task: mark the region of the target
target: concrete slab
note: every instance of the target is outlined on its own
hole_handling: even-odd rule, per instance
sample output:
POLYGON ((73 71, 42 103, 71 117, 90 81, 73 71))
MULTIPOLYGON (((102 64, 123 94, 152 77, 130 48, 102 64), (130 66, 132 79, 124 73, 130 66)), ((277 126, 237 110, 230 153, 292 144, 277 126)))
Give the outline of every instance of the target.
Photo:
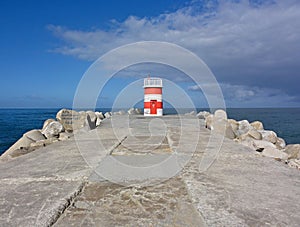
POLYGON ((206 226, 201 216, 195 209, 192 204, 185 187, 180 178, 173 178, 161 184, 148 187, 126 187, 106 182, 101 184, 97 183, 91 183, 86 186, 84 190, 74 201, 67 211, 61 217, 54 226, 65 226, 67 222, 68 226, 200 226, 206 226))
POLYGON ((49 179, 44 178, 42 179, 26 179, 15 181, 11 179, 6 181, 1 180, 0 187, 0 220, 1 226, 49 226, 53 224, 64 210, 68 207, 73 198, 80 192, 83 186, 82 182, 74 181, 60 181, 48 178, 49 179))

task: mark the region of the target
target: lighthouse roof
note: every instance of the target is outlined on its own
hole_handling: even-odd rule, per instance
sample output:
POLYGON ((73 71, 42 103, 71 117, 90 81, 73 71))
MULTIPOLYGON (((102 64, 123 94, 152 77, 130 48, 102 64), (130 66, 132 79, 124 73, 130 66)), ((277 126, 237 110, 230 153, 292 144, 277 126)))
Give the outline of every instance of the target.
POLYGON ((149 77, 147 78, 145 78, 144 81, 144 88, 147 87, 163 87, 162 83, 162 79, 160 78, 151 77, 151 78, 149 77))

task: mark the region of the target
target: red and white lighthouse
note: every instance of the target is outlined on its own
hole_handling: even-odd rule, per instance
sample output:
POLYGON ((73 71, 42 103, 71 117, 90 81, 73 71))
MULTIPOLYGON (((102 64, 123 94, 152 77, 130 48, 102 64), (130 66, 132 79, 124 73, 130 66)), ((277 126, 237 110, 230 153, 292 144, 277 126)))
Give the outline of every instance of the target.
POLYGON ((163 111, 162 92, 162 79, 158 78, 151 78, 149 77, 144 79, 144 116, 161 116, 163 115, 163 111))

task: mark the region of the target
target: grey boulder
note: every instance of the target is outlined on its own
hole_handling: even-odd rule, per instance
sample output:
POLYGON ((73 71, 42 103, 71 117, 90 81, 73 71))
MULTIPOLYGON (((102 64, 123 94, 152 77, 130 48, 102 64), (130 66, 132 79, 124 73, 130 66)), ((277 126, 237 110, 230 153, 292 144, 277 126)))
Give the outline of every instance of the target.
POLYGON ((288 154, 288 158, 291 159, 300 159, 300 144, 290 144, 286 146, 284 150, 285 153, 288 154))
POLYGON ((275 149, 276 149, 276 146, 272 143, 268 141, 261 140, 257 140, 254 139, 252 140, 253 144, 253 148, 254 146, 255 150, 262 151, 262 150, 267 148, 268 147, 275 149))
POLYGON ((44 123, 42 129, 46 128, 48 124, 54 121, 57 121, 54 119, 47 119, 44 123))
POLYGON ((227 114, 224 110, 220 109, 218 110, 216 110, 214 114, 214 118, 217 119, 227 120, 227 114))
POLYGON ((217 133, 220 134, 224 135, 226 138, 233 139, 235 138, 235 135, 231 126, 227 121, 228 120, 222 119, 214 119, 212 125, 212 131, 217 133))
POLYGON ((42 134, 47 138, 58 137, 60 133, 64 131, 64 127, 63 126, 60 122, 56 121, 51 121, 46 127, 42 129, 42 134))
POLYGON ((210 113, 206 111, 200 111, 196 116, 200 119, 205 119, 208 115, 209 117, 210 113))
POLYGON ((72 135, 71 133, 65 132, 61 132, 59 135, 58 140, 60 141, 64 141, 69 139, 72 135))
POLYGON ((88 130, 92 130, 96 128, 96 121, 92 121, 92 118, 91 120, 90 115, 86 115, 85 126, 85 128, 86 126, 88 130))
POLYGON ((34 142, 34 141, 23 135, 20 139, 16 142, 7 150, 1 155, 1 159, 7 158, 13 151, 21 149, 26 149, 30 147, 30 144, 34 142))
POLYGON ((96 122, 97 116, 95 113, 96 112, 90 111, 86 111, 86 112, 89 116, 91 121, 94 122, 96 122))
POLYGON ((262 135, 262 139, 266 141, 268 141, 274 144, 276 143, 277 139, 277 135, 274 131, 268 130, 261 130, 259 131, 262 135))
POLYGON ((250 129, 251 130, 253 128, 247 120, 240 120, 242 121, 238 121, 239 126, 238 124, 237 136, 238 135, 242 135, 248 133, 250 129))
POLYGON ((102 120, 105 118, 102 112, 95 112, 95 113, 97 117, 98 118, 102 120))
POLYGON ((102 121, 101 119, 97 117, 96 122, 96 127, 100 126, 100 125, 102 121))
POLYGON ((35 130, 31 130, 25 133, 25 134, 23 135, 34 142, 41 140, 44 140, 45 138, 41 131, 39 130, 33 129, 35 130))
POLYGON ((300 170, 300 159, 290 159, 292 160, 288 160, 287 163, 289 167, 295 168, 300 170))
POLYGON ((270 147, 266 147, 262 152, 262 155, 266 157, 270 157, 282 160, 284 160, 288 159, 288 155, 285 153, 275 148, 270 147))
POLYGON ((135 108, 135 113, 138 114, 142 114, 143 113, 142 109, 138 108, 135 108))
POLYGON ((228 119, 228 122, 231 126, 235 134, 236 136, 237 134, 237 133, 239 125, 237 121, 233 119, 228 119))
POLYGON ((112 116, 111 112, 106 112, 104 115, 105 118, 110 118, 112 116))
POLYGON ((205 127, 211 130, 212 128, 213 119, 213 115, 211 114, 207 116, 205 120, 205 127))
POLYGON ((133 115, 136 114, 135 109, 133 108, 131 108, 127 111, 129 115, 133 115))
POLYGON ((278 136, 275 144, 278 149, 284 149, 286 147, 286 143, 285 140, 279 137, 278 136))
POLYGON ((254 129, 259 130, 264 130, 263 123, 259 121, 255 121, 251 123, 251 125, 254 129))
POLYGON ((248 135, 257 140, 261 140, 262 138, 262 134, 256 130, 252 129, 251 128, 248 132, 248 135))
POLYGON ((59 111, 56 116, 57 120, 61 123, 66 131, 70 132, 83 128, 85 125, 87 116, 86 112, 82 111, 78 112, 73 110, 63 109, 59 111))

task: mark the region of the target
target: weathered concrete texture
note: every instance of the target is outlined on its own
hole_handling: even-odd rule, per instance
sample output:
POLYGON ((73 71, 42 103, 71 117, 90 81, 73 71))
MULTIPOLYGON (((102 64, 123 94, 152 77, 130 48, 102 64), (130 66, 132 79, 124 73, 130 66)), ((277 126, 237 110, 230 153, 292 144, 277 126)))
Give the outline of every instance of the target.
POLYGON ((300 180, 299 171, 290 169, 282 163, 270 158, 261 157, 246 147, 238 146, 234 147, 231 141, 225 139, 218 158, 211 167, 205 173, 199 174, 197 168, 201 156, 193 159, 183 172, 183 178, 197 209, 201 212, 208 226, 263 226, 267 225, 274 226, 298 226, 300 222, 299 209, 299 203, 295 202, 300 198, 300 180))
MULTIPOLYGON (((11 160, 0 162, 0 208, 1 210, 0 215, 1 221, 0 226, 46 226, 54 223, 67 206, 68 207, 73 197, 79 193, 92 171, 90 167, 84 160, 78 149, 76 142, 72 140, 54 143, 48 146, 11 160)), ((81 148, 92 149, 89 155, 93 156, 96 150, 98 156, 105 155, 104 150, 102 154, 98 149, 98 141, 91 135, 85 133, 80 136, 81 148)), ((108 146, 112 146, 117 140, 109 139, 104 143, 108 146)))
POLYGON ((83 184, 77 181, 65 181, 48 178, 49 179, 44 178, 40 179, 29 179, 1 181, 0 188, 0 194, 1 200, 0 208, 1 216, 0 218, 1 226, 48 226, 54 223, 62 212, 68 207, 72 199, 81 191, 83 184))
POLYGON ((70 208, 64 213, 55 226, 65 226, 66 223, 76 226, 204 226, 204 222, 201 216, 193 206, 186 190, 185 185, 179 177, 168 180, 162 184, 146 187, 127 187, 109 183, 89 183, 81 195, 77 197, 70 208))
MULTIPOLYGON (((220 226, 299 226, 300 220, 299 212, 300 206, 300 172, 270 158, 263 157, 258 153, 228 139, 224 139, 217 135, 210 135, 211 131, 204 128, 204 121, 192 116, 183 116, 183 120, 176 116, 165 116, 159 119, 128 115, 115 115, 103 121, 98 129, 77 135, 69 140, 54 143, 48 146, 10 160, 1 160, 0 165, 0 226, 46 226, 54 223, 54 226, 220 226), (170 179, 166 179, 171 174, 169 165, 162 166, 147 174, 153 184, 148 184, 144 180, 145 174, 135 174, 131 179, 137 181, 132 185, 121 185, 107 181, 101 174, 101 163, 105 171, 117 174, 118 170, 108 162, 113 158, 124 164, 136 168, 152 166, 175 155, 178 166, 186 164, 184 169, 170 179), (217 157, 207 171, 200 172, 199 167, 207 157, 217 157)), ((131 170, 122 174, 131 174, 131 170)), ((142 168, 137 172, 143 172, 142 168)))

